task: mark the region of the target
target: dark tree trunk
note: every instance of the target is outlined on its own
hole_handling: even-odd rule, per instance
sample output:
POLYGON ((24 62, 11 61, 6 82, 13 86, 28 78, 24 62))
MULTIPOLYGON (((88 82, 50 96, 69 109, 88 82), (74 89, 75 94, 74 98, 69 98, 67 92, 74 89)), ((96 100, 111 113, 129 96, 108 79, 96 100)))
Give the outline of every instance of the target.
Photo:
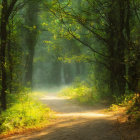
POLYGON ((126 40, 124 36, 125 24, 125 1, 123 0, 119 0, 119 11, 120 15, 118 16, 120 16, 119 21, 118 40, 117 54, 119 59, 117 60, 119 60, 118 63, 118 72, 117 70, 118 76, 117 81, 119 89, 119 91, 120 95, 124 95, 125 93, 126 82, 125 78, 126 74, 126 69, 124 61, 125 57, 125 50, 127 47, 127 45, 126 40))
POLYGON ((1 105, 3 110, 7 109, 6 108, 6 92, 7 88, 6 83, 6 68, 5 57, 5 53, 7 42, 6 44, 7 38, 7 32, 6 25, 7 27, 7 22, 6 18, 7 19, 6 15, 7 13, 6 14, 7 10, 7 0, 3 0, 2 3, 3 9, 2 7, 1 20, 1 71, 2 83, 1 98, 1 105))
POLYGON ((126 67, 124 61, 126 45, 125 40, 124 34, 125 24, 125 4, 123 0, 119 0, 117 1, 112 1, 112 6, 110 11, 108 14, 109 23, 108 32, 109 36, 108 41, 109 42, 108 46, 108 50, 110 57, 109 66, 110 64, 110 85, 111 93, 117 95, 124 95, 125 93, 126 82, 125 78, 126 72, 126 67))
MULTIPOLYGON (((8 59, 8 63, 9 67, 8 66, 9 70, 8 72, 9 72, 7 79, 8 77, 8 87, 11 94, 12 92, 12 88, 13 74, 13 64, 12 51, 11 39, 12 29, 10 24, 9 26, 8 40, 7 43, 8 41, 7 47, 7 51, 8 57, 7 55, 8 59)), ((13 27, 13 24, 12 25, 13 27)))
POLYGON ((1 21, 1 44, 0 48, 1 47, 0 49, 1 53, 0 51, 1 65, 1 77, 2 77, 1 81, 2 85, 1 94, 1 105, 3 110, 7 109, 6 108, 6 102, 7 104, 6 99, 7 83, 7 79, 6 66, 6 53, 5 55, 7 44, 7 33, 8 35, 7 27, 8 21, 10 16, 17 1, 18 0, 11 0, 11 2, 8 7, 8 3, 7 0, 3 0, 2 3, 1 21))
MULTIPOLYGON (((138 43, 137 45, 133 43, 132 44, 132 39, 130 35, 131 35, 130 32, 130 20, 132 12, 130 12, 131 7, 130 7, 131 5, 130 0, 127 0, 127 15, 126 26, 127 40, 128 46, 127 51, 128 49, 128 54, 126 54, 130 57, 132 54, 132 53, 136 55, 136 58, 132 59, 134 60, 129 60, 128 67, 128 84, 129 90, 134 92, 139 94, 137 95, 140 95, 140 38, 138 35, 136 39, 137 41, 138 39, 138 43), (132 61, 134 62, 131 62, 132 61)), ((137 34, 140 34, 140 30, 139 31, 138 29, 137 34)))

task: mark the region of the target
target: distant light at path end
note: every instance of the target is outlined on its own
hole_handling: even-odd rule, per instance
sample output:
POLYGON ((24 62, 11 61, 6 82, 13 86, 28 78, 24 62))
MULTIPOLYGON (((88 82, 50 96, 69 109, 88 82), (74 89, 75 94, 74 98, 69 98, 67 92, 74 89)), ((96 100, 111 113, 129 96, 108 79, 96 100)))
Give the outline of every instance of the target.
POLYGON ((111 115, 97 113, 89 112, 83 113, 85 112, 81 113, 68 113, 56 114, 56 116, 61 117, 87 117, 85 118, 92 117, 97 117, 95 118, 100 117, 108 117, 111 115))
POLYGON ((60 97, 62 98, 55 96, 47 96, 40 99, 43 100, 64 100, 69 99, 71 98, 66 98, 62 97, 64 98, 60 97))

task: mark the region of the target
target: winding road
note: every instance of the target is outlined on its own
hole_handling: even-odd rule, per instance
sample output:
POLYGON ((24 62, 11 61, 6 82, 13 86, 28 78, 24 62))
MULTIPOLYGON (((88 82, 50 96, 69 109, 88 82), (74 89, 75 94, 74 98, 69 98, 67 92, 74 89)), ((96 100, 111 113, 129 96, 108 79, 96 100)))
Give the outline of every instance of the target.
POLYGON ((100 105, 92 107, 80 105, 72 101, 67 98, 59 97, 56 92, 55 94, 54 92, 48 94, 42 98, 41 99, 42 102, 48 106, 54 111, 56 112, 57 119, 45 128, 41 130, 35 132, 29 133, 23 135, 13 136, 9 138, 5 139, 6 140, 121 140, 120 135, 116 128, 116 117, 111 114, 108 114, 104 112, 104 108, 100 105))

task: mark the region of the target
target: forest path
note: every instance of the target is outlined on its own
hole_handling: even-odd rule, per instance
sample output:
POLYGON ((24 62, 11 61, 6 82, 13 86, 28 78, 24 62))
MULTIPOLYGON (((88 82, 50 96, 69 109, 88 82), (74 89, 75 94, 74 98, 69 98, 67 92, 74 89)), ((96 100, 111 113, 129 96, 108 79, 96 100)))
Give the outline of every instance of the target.
POLYGON ((105 109, 101 106, 92 107, 87 106, 83 106, 76 103, 72 101, 67 98, 60 97, 55 93, 50 93, 46 96, 42 98, 41 97, 41 101, 48 106, 53 110, 56 112, 57 119, 50 125, 43 129, 39 131, 27 134, 16 136, 14 136, 10 138, 8 138, 8 140, 12 139, 13 140, 120 140, 119 132, 117 130, 115 125, 116 121, 116 117, 111 114, 108 114, 103 111, 105 109))

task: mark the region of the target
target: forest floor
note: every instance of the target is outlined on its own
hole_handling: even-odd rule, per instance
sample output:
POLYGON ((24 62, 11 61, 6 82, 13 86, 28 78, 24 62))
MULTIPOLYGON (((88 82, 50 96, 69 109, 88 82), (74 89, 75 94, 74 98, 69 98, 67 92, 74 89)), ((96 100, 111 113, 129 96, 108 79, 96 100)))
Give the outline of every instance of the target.
POLYGON ((130 140, 128 139, 133 140, 133 138, 127 137, 125 138, 123 137, 119 128, 117 119, 120 114, 109 113, 105 112, 105 108, 103 105, 89 106, 84 105, 80 105, 73 101, 67 98, 60 97, 55 93, 50 93, 40 99, 42 102, 48 106, 54 111, 56 112, 56 119, 47 126, 44 128, 39 130, 33 131, 18 135, 16 135, 6 138, 3 139, 6 140, 130 140))

